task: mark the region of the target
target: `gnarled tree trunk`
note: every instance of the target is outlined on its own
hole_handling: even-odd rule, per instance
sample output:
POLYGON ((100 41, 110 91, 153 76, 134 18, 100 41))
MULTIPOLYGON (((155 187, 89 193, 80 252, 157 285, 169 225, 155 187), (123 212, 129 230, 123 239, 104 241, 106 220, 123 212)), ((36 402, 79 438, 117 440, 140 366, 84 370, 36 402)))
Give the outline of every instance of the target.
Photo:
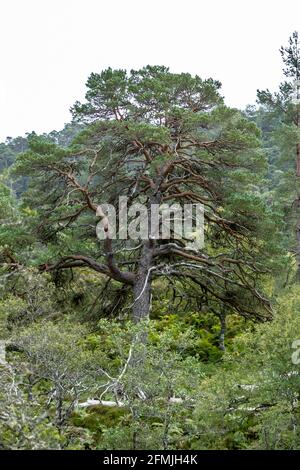
POLYGON ((133 313, 133 319, 136 323, 142 320, 147 318, 149 316, 151 300, 151 273, 153 257, 153 242, 149 240, 144 241, 140 260, 133 289, 134 296, 133 313))

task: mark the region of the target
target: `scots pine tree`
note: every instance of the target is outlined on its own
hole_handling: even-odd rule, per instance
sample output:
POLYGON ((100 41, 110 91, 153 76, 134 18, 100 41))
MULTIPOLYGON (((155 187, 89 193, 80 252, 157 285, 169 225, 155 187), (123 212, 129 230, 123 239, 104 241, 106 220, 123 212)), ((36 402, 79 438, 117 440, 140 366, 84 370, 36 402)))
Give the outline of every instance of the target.
MULTIPOLYGON (((91 269, 121 285, 120 296, 125 295, 125 311, 132 311, 133 320, 137 322, 149 316, 152 296, 160 279, 165 279, 175 292, 186 291, 192 287, 197 293, 200 307, 209 305, 216 313, 231 311, 255 319, 264 320, 270 318, 270 304, 261 290, 261 277, 267 271, 274 252, 272 238, 276 228, 260 195, 261 176, 266 169, 266 161, 260 145, 260 134, 256 126, 236 110, 226 107, 219 93, 220 83, 211 79, 203 80, 197 76, 171 73, 166 67, 149 66, 132 72, 108 69, 100 73, 92 73, 87 82, 86 102, 77 102, 72 109, 73 115, 85 128, 67 149, 34 135, 29 138, 30 150, 19 156, 15 170, 17 174, 31 176, 30 187, 24 202, 36 214, 30 224, 43 248, 44 262, 40 264, 40 269, 56 271, 85 268, 91 269), (112 237, 106 203, 113 205, 118 213, 120 196, 127 197, 129 222, 138 225, 148 216, 153 205, 200 204, 204 205, 205 233, 205 247, 190 244, 199 234, 178 238, 173 224, 169 240, 153 238, 150 226, 147 238, 131 240, 126 235, 116 240, 112 237), (132 204, 140 204, 141 212, 137 222, 129 218, 132 204), (100 219, 104 232, 103 242, 97 239, 95 229, 100 219)), ((159 225, 163 222, 160 214, 159 225)))
POLYGON ((284 65, 283 72, 287 79, 279 85, 279 91, 273 94, 268 89, 264 91, 258 90, 258 102, 262 107, 261 112, 269 115, 267 120, 264 116, 264 123, 268 121, 269 127, 267 131, 269 137, 272 158, 270 162, 273 169, 271 176, 271 189, 273 189, 285 215, 285 221, 290 232, 289 237, 289 250, 296 254, 297 262, 297 277, 300 277, 300 219, 299 215, 300 199, 300 189, 299 185, 300 171, 300 57, 300 51, 298 33, 294 32, 290 38, 288 46, 279 48, 284 65))

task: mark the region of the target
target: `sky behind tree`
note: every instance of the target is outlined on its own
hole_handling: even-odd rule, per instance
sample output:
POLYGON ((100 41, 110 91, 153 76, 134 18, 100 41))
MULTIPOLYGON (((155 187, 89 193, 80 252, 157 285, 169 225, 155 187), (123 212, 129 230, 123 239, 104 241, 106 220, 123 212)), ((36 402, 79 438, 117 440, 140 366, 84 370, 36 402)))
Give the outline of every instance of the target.
POLYGON ((211 77, 221 81, 226 104, 241 108, 255 103, 257 88, 275 90, 282 79, 281 60, 278 50, 281 45, 285 45, 293 31, 300 29, 300 0, 286 0, 280 3, 269 0, 206 0, 109 0, 1 0, 0 5, 1 26, 0 31, 1 57, 0 92, 0 141, 9 136, 15 137, 34 130, 38 133, 61 129, 71 119, 69 108, 77 100, 83 100, 86 80, 91 71, 98 72, 110 66, 114 68, 140 68, 147 64, 167 65, 172 72, 189 72, 205 78, 211 77))

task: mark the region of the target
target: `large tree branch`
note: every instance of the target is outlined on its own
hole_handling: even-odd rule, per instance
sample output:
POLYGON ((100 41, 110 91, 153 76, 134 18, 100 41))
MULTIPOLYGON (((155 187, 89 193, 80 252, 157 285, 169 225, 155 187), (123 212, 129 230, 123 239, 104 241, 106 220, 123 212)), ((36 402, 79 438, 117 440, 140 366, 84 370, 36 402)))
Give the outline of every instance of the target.
POLYGON ((133 285, 135 278, 134 273, 128 272, 114 271, 110 269, 107 265, 99 263, 92 258, 82 255, 69 255, 64 257, 59 261, 52 265, 44 265, 40 268, 47 271, 53 271, 63 269, 68 269, 78 267, 88 267, 95 271, 105 275, 117 281, 121 282, 125 284, 133 285))

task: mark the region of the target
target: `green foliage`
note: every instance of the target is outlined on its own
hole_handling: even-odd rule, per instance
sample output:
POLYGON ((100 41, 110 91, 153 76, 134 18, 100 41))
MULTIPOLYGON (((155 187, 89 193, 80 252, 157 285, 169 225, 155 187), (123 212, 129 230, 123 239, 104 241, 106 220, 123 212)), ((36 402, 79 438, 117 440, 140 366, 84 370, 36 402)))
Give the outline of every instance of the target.
POLYGON ((57 306, 55 303, 54 284, 50 282, 49 276, 45 274, 40 275, 34 270, 28 270, 24 272, 7 279, 6 289, 13 288, 13 294, 8 294, 0 303, 0 311, 6 314, 8 326, 11 328, 14 326, 19 326, 29 324, 39 319, 49 319, 55 315, 57 306))
MULTIPOLYGON (((293 236, 300 183, 294 173, 295 148, 299 142, 298 106, 293 101, 293 78, 299 78, 298 35, 294 33, 287 48, 281 49, 287 79, 274 95, 268 90, 258 92, 260 108, 250 107, 244 112, 226 107, 219 92, 221 84, 210 78, 205 80, 187 73, 174 74, 165 66, 150 66, 130 71, 109 69, 88 77, 85 103, 76 102, 72 110, 74 121, 62 130, 39 136, 33 132, 25 138, 7 139, 0 150, 0 449, 158 449, 300 449, 299 389, 300 383, 298 342, 300 298, 299 286, 293 284, 296 245, 293 236), (145 203, 158 194, 157 181, 165 199, 176 202, 181 191, 184 195, 182 202, 203 202, 205 206, 205 247, 199 251, 189 250, 182 259, 173 251, 156 259, 151 269, 151 311, 149 319, 136 324, 129 320, 134 302, 131 282, 121 284, 109 262, 112 252, 103 250, 96 236, 96 207, 106 201, 118 207, 118 196, 129 196, 131 202, 145 203), (160 181, 158 175, 176 160, 168 179, 160 181)), ((140 246, 118 240, 112 243, 116 265, 132 275, 137 273, 142 251, 140 246)), ((161 250, 167 243, 157 243, 156 248, 161 250)), ((176 249, 186 248, 184 240, 176 249)))
POLYGON ((295 287, 282 296, 278 305, 278 313, 273 322, 267 325, 256 326, 255 331, 243 334, 236 339, 234 349, 230 352, 226 353, 223 359, 224 363, 221 370, 207 380, 202 389, 202 397, 199 401, 195 413, 195 418, 198 423, 199 438, 194 445, 204 448, 240 449, 244 448, 267 449, 294 449, 299 448, 299 409, 298 405, 299 377, 299 365, 292 364, 292 344, 294 340, 298 339, 297 334, 299 330, 299 288, 295 287))
POLYGON ((11 366, 0 364, 0 448, 3 450, 19 450, 58 449, 62 449, 62 439, 58 431, 49 419, 42 406, 35 400, 30 401, 24 392, 22 385, 15 380, 15 375, 11 366))

